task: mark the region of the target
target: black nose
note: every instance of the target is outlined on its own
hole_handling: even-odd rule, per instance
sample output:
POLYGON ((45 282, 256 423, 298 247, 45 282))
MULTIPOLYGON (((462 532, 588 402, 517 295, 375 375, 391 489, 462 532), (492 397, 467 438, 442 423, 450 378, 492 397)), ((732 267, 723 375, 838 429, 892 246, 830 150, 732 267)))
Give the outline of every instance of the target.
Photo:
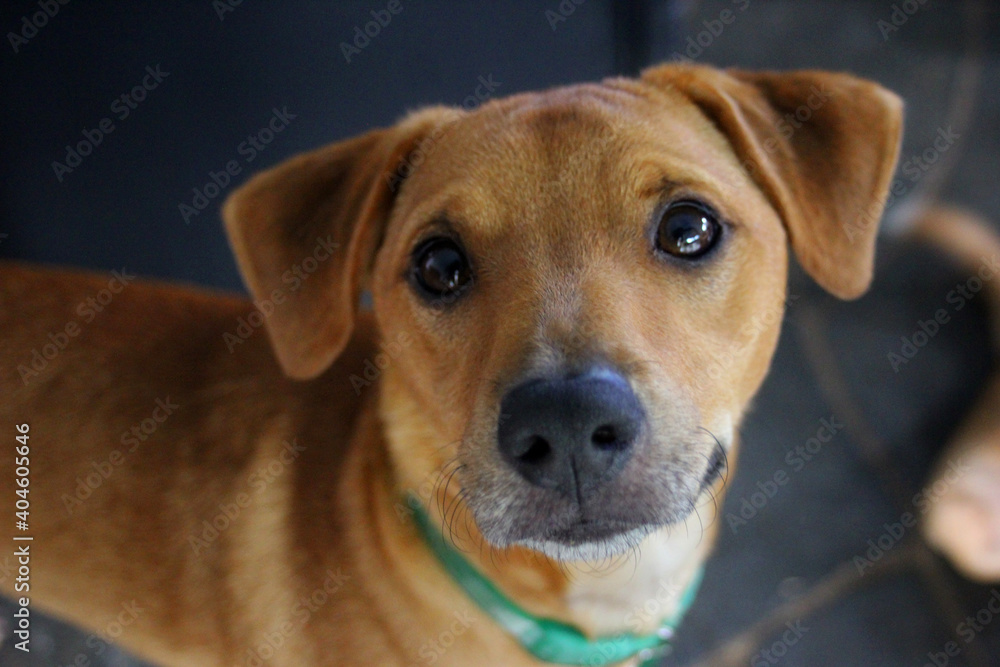
POLYGON ((532 380, 511 389, 502 400, 498 432, 499 449, 507 462, 532 484, 556 490, 572 498, 582 499, 618 474, 631 455, 644 422, 644 413, 638 400, 625 379, 616 373, 601 369, 562 379, 532 380))

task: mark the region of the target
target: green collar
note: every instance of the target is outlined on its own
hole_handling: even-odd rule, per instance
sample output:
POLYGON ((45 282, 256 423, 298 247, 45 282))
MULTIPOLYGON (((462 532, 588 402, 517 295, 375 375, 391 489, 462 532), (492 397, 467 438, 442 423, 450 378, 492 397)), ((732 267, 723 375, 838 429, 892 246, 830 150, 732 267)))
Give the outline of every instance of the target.
POLYGON ((480 608, 520 643, 525 650, 544 662, 568 665, 597 666, 610 665, 638 656, 643 666, 652 665, 671 650, 670 641, 683 616, 693 602, 704 572, 699 569, 683 594, 676 613, 665 621, 656 633, 643 636, 630 634, 594 639, 589 639, 577 628, 553 619, 537 617, 520 608, 468 562, 464 557, 447 542, 440 529, 434 527, 418 499, 410 495, 408 505, 413 509, 415 523, 428 546, 451 577, 480 608))

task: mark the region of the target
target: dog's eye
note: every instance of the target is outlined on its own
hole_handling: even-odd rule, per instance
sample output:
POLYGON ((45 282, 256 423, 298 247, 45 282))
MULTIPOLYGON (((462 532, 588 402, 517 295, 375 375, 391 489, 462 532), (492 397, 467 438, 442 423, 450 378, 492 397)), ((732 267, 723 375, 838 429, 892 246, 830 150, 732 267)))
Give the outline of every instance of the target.
POLYGON ((670 205, 664 213, 656 233, 656 244, 660 250, 674 256, 687 259, 694 259, 707 253, 717 242, 721 234, 721 227, 714 213, 702 205, 692 202, 682 201, 670 205))
POLYGON ((413 282, 425 298, 436 300, 458 295, 472 280, 472 273, 467 256, 460 246, 450 238, 442 237, 435 237, 424 242, 417 247, 413 255, 413 282))

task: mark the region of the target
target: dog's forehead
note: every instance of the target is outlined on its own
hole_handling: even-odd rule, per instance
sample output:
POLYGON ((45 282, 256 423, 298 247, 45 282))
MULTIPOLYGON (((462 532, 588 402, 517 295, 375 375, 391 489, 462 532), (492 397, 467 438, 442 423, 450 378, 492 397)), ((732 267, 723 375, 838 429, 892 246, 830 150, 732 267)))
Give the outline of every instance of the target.
POLYGON ((539 213, 559 208, 589 206, 607 208, 654 197, 668 183, 722 201, 751 184, 725 136, 681 92, 656 90, 625 80, 620 84, 586 84, 512 96, 490 102, 450 123, 431 143, 423 164, 412 176, 420 184, 410 189, 404 208, 432 216, 445 210, 461 217, 465 208, 471 221, 500 223, 523 208, 539 213))
MULTIPOLYGON (((489 102, 460 120, 442 143, 442 159, 474 171, 480 165, 489 169, 538 173, 556 177, 568 170, 612 159, 624 166, 652 157, 654 152, 690 162, 706 149, 705 133, 722 136, 689 99, 674 90, 654 91, 640 85, 626 88, 602 84, 581 84, 541 92, 521 94, 489 102), (475 162, 459 159, 451 150, 466 151, 478 158, 475 162)), ((713 147, 725 150, 729 145, 723 140, 713 147)))

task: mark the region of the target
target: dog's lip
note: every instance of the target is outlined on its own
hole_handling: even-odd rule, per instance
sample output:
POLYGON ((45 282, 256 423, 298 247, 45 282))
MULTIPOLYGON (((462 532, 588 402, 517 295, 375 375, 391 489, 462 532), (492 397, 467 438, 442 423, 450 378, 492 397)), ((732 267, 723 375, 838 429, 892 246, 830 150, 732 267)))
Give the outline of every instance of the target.
POLYGON ((540 540, 571 545, 604 542, 621 536, 634 530, 646 528, 641 524, 616 520, 601 520, 579 519, 569 525, 553 529, 546 530, 543 535, 526 537, 530 540, 540 540))

